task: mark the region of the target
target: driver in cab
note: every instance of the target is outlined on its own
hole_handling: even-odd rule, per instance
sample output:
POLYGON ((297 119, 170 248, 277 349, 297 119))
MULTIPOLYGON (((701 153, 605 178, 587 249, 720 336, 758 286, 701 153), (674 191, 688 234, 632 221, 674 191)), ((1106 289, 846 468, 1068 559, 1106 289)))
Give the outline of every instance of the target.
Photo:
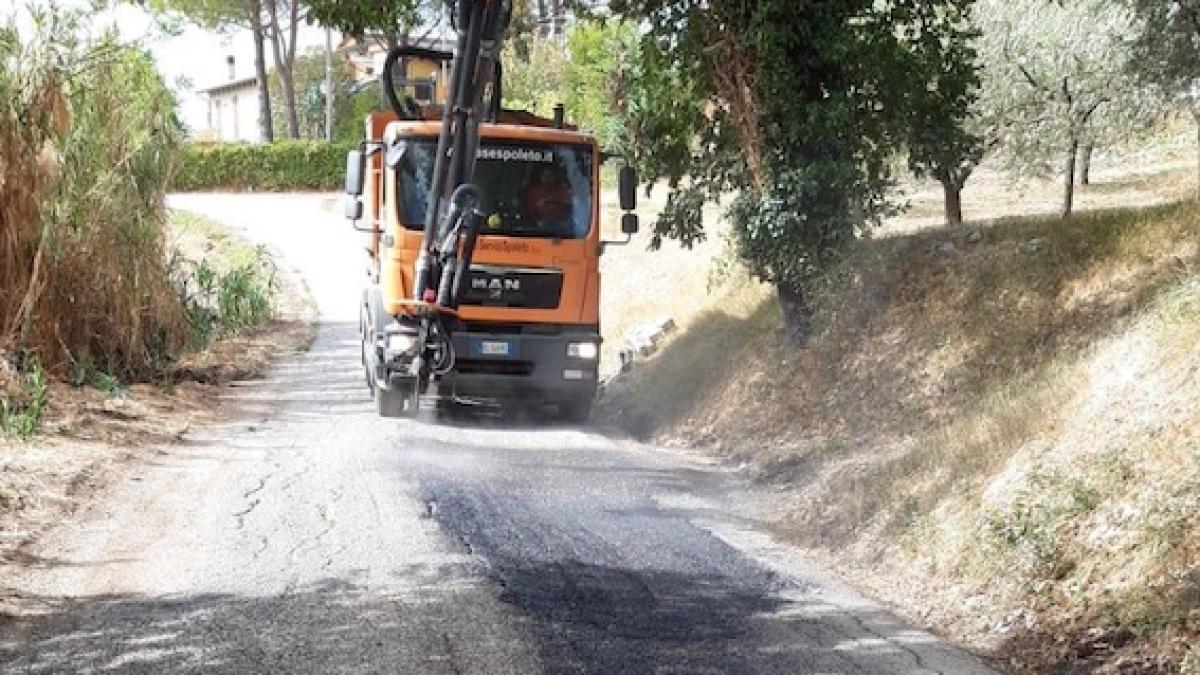
POLYGON ((571 190, 562 180, 555 166, 543 166, 536 171, 534 181, 524 189, 521 198, 521 210, 524 216, 540 220, 562 220, 569 217, 571 190))

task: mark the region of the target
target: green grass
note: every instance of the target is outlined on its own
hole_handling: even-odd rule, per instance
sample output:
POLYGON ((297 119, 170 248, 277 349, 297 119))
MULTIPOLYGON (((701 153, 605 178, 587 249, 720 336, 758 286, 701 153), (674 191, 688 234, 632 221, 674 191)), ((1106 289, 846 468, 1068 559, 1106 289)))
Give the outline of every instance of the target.
POLYGON ((36 359, 28 359, 18 373, 16 385, 9 391, 0 391, 0 432, 11 438, 26 439, 36 433, 40 426, 49 398, 47 375, 36 359))
POLYGON ((171 215, 172 228, 177 232, 199 235, 213 250, 199 259, 192 259, 185 253, 176 251, 169 264, 178 294, 183 304, 188 331, 188 345, 193 350, 203 349, 214 339, 260 325, 273 318, 279 283, 276 265, 264 247, 247 245, 234 237, 218 223, 187 212, 174 211, 171 215))

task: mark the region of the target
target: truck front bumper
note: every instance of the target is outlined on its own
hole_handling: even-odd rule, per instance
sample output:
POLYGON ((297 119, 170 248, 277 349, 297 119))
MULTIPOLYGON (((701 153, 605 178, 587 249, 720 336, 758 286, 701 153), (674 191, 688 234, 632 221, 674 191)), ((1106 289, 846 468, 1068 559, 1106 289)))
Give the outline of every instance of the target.
POLYGON ((519 398, 531 401, 560 402, 592 400, 598 387, 598 353, 601 337, 593 327, 582 330, 572 327, 553 334, 523 332, 507 333, 459 332, 452 337, 457 358, 453 374, 442 381, 441 386, 450 389, 455 396, 468 398, 508 399, 519 398), (595 344, 596 358, 576 358, 568 354, 569 344, 595 344))

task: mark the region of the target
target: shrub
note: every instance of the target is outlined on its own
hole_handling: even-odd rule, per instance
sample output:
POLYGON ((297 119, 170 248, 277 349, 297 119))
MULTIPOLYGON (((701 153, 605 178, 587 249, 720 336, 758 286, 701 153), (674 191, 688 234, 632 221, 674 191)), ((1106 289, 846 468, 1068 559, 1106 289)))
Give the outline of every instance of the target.
POLYGON ((218 269, 204 260, 194 261, 178 256, 172 260, 173 275, 179 297, 183 303, 188 330, 188 346, 193 349, 202 349, 214 338, 235 333, 243 329, 259 325, 271 318, 274 310, 273 299, 278 290, 275 263, 262 247, 255 249, 250 259, 235 262, 227 269, 218 269))
POLYGON ((40 425, 43 411, 48 401, 48 388, 46 374, 35 357, 25 361, 10 380, 6 377, 7 384, 0 381, 0 399, 0 431, 6 436, 25 439, 32 435, 40 425))
POLYGON ((93 363, 124 379, 151 378, 184 342, 182 309, 166 275, 163 239, 165 189, 181 136, 173 98, 145 52, 119 42, 112 32, 93 38, 86 33, 86 15, 29 7, 30 22, 0 25, 0 224, 0 353, 30 353, 53 375, 65 375, 75 362, 93 363))
POLYGON ((185 147, 180 165, 172 183, 172 189, 182 191, 225 190, 252 190, 275 191, 304 190, 336 190, 342 185, 347 152, 355 147, 352 143, 329 143, 314 141, 280 141, 270 144, 227 143, 211 144, 193 144, 185 147))

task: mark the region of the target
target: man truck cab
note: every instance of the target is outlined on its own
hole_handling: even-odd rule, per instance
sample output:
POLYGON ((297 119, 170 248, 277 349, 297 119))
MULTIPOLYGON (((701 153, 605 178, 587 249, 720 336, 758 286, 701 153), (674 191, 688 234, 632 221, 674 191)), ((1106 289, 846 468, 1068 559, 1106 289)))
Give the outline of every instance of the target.
MULTIPOLYGON (((381 415, 414 416, 424 401, 512 401, 553 407, 566 420, 585 421, 597 392, 600 348, 600 257, 605 246, 600 233, 600 171, 604 156, 593 137, 566 126, 561 111, 552 119, 494 108, 472 130, 477 136, 469 178, 452 190, 438 180, 439 172, 464 146, 442 138, 451 106, 442 110, 414 107, 408 114, 374 113, 368 117, 362 150, 350 154, 347 170, 347 215, 367 234, 368 274, 361 300, 362 362, 381 415)), ((635 177, 629 168, 621 169, 622 230, 629 236, 638 230, 634 209, 635 177)), ((390 69, 385 65, 385 89, 390 83, 390 69)))

